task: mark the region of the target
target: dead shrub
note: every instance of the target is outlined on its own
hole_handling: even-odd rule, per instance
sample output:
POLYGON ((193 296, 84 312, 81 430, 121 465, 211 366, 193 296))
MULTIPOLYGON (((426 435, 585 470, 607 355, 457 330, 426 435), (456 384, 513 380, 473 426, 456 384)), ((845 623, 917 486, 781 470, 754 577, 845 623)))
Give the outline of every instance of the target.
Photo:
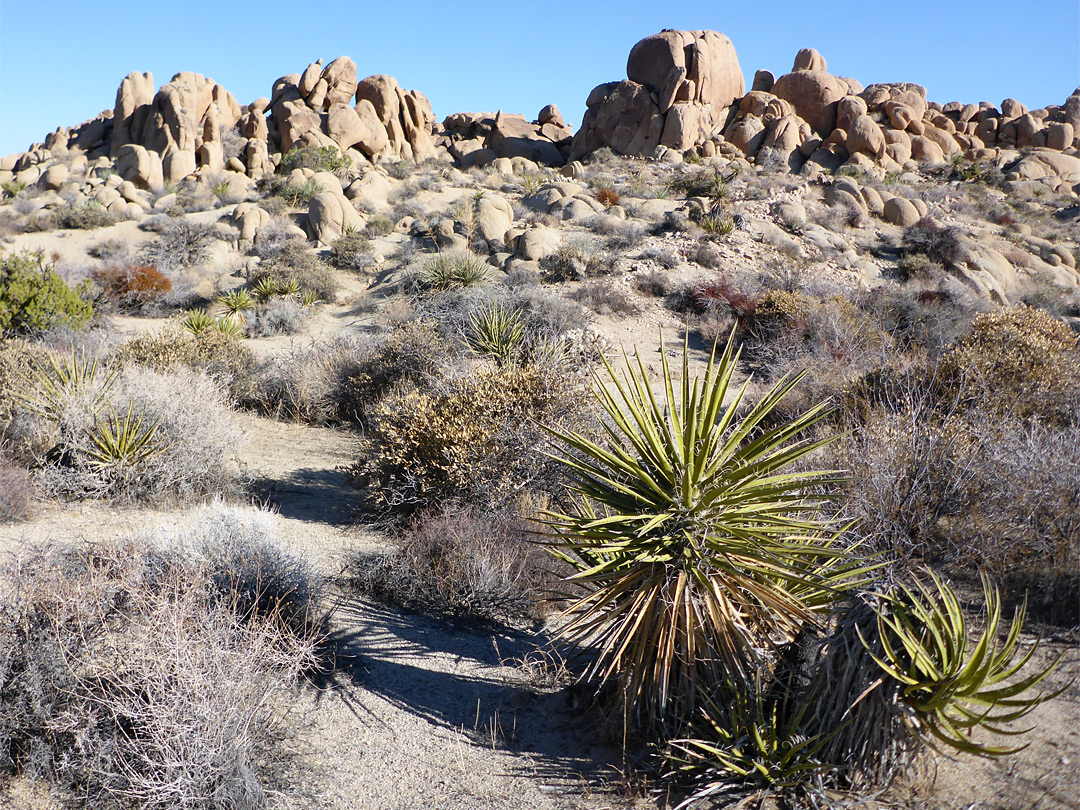
POLYGON ((547 569, 550 557, 530 539, 527 522, 512 513, 486 511, 474 506, 448 506, 418 515, 393 543, 394 549, 386 554, 354 556, 346 570, 347 583, 365 594, 411 610, 443 614, 459 618, 511 624, 532 623, 542 618, 543 595, 550 583, 547 569))
POLYGON ((0 453, 0 522, 23 520, 30 515, 33 498, 33 488, 30 474, 0 453))
POLYGON ((605 281, 593 280, 585 283, 572 293, 570 297, 601 315, 619 317, 625 317, 638 313, 640 309, 637 303, 629 293, 617 286, 605 281))
POLYGON ((152 266, 146 265, 104 267, 91 272, 91 278, 100 285, 106 298, 122 309, 137 309, 161 303, 163 298, 172 290, 173 285, 169 278, 152 266))
POLYGON ((363 371, 372 353, 371 341, 359 337, 343 336, 333 340, 315 344, 308 348, 294 350, 270 361, 261 371, 258 383, 258 406, 261 411, 280 419, 290 419, 320 425, 362 421, 363 402, 353 402, 351 379, 363 371))
MULTIPOLYGON (((301 673, 318 664, 318 634, 305 630, 296 634, 276 614, 254 613, 225 571, 177 544, 177 540, 144 542, 109 542, 86 551, 30 555, 10 566, 0 586, 0 641, 5 652, 0 660, 0 772, 48 779, 75 802, 99 808, 152 808, 199 807, 217 810, 255 810, 263 808, 286 786, 291 794, 308 786, 287 783, 287 774, 300 777, 308 763, 301 764, 292 690, 301 673)), ((263 547, 250 547, 242 557, 266 557, 263 547)), ((202 529, 213 530, 213 521, 203 518, 202 529)))

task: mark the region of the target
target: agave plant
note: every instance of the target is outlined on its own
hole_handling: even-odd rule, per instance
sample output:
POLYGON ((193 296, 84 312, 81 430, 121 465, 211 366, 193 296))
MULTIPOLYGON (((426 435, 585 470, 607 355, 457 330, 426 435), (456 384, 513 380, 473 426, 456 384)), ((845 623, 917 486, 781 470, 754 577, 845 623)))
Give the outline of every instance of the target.
POLYGON ((214 325, 215 319, 204 309, 196 309, 188 313, 180 322, 181 327, 192 334, 197 335, 214 325))
MULTIPOLYGON (((930 570, 926 571, 932 585, 915 578, 913 586, 901 586, 877 608, 877 631, 883 655, 870 654, 886 675, 901 684, 900 695, 913 713, 915 730, 926 743, 939 742, 963 752, 992 756, 1016 752, 1027 746, 1007 747, 976 742, 971 735, 978 727, 1000 735, 1017 735, 1027 732, 1002 725, 1024 717, 1040 703, 1061 692, 1029 693, 1053 672, 1060 658, 1045 667, 1019 678, 1037 650, 1037 643, 1021 656, 1017 646, 1026 611, 1026 603, 1016 611, 1003 644, 997 642, 1001 621, 1000 595, 983 574, 982 581, 986 611, 985 627, 972 647, 966 617, 954 592, 944 580, 930 570)), ((862 639, 868 650, 875 650, 872 640, 862 639)))
POLYGON ((469 320, 465 337, 467 345, 476 353, 492 357, 502 364, 506 363, 518 353, 524 338, 524 325, 520 314, 517 310, 505 308, 496 300, 492 305, 473 313, 469 320))
POLYGON ((122 465, 128 467, 137 466, 164 451, 155 442, 157 423, 144 427, 144 415, 134 413, 134 400, 131 400, 126 414, 120 416, 113 412, 106 418, 99 420, 88 436, 92 445, 87 449, 88 460, 91 466, 102 468, 122 465))
POLYGON ((595 392, 605 414, 606 443, 601 445, 581 434, 551 431, 570 452, 556 457, 569 471, 577 508, 547 514, 546 522, 555 537, 554 552, 573 567, 574 599, 562 615, 561 638, 595 652, 583 678, 618 685, 628 712, 636 710, 635 724, 650 732, 674 733, 696 716, 701 696, 742 693, 775 662, 778 649, 826 610, 837 589, 849 585, 859 572, 836 542, 843 527, 821 512, 822 502, 810 489, 842 480, 834 471, 791 471, 791 466, 832 440, 806 438, 807 431, 828 413, 820 404, 789 423, 770 424, 777 405, 801 377, 785 378, 738 420, 746 383, 725 403, 738 360, 731 336, 718 360, 715 346, 704 377, 691 379, 688 346, 683 347, 681 396, 676 397, 667 358, 663 353, 662 398, 653 392, 642 358, 626 359, 626 373, 620 376, 605 360, 607 374, 596 379, 595 392))

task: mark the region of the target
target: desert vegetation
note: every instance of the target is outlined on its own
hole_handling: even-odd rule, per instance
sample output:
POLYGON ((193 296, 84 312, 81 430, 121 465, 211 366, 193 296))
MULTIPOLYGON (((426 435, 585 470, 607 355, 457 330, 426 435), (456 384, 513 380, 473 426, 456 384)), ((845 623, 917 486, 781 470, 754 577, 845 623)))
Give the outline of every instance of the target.
MULTIPOLYGON (((711 141, 632 152, 592 109, 574 137, 554 106, 525 118, 460 112, 437 124, 426 99, 383 76, 357 82, 347 60, 313 64, 270 108, 229 106, 227 91, 209 81, 222 128, 179 177, 132 131, 125 143, 38 147, 0 169, 0 552, 0 804, 131 808, 403 807, 430 806, 824 808, 1067 807, 1075 786, 1080 570, 1080 276, 1073 144, 1054 149, 1070 110, 935 106, 908 86, 884 85, 844 98, 848 126, 803 155, 805 115, 778 91, 747 94, 711 141), (290 130, 285 104, 312 130, 290 130), (530 155, 498 153, 511 140, 530 155)), ((801 71, 828 76, 819 54, 803 53, 801 71)))

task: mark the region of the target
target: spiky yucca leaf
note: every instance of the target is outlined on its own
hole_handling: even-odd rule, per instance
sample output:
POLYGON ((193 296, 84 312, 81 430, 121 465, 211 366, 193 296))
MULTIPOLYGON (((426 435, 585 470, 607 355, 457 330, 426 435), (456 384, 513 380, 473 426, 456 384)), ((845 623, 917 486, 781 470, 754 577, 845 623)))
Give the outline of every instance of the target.
POLYGON ((214 325, 214 318, 204 309, 196 309, 188 313, 180 322, 181 327, 195 336, 214 325))
POLYGON ((284 297, 295 296, 299 294, 300 288, 299 281, 295 278, 279 279, 276 285, 276 293, 284 297))
MULTIPOLYGON (((901 586, 877 608, 877 628, 883 655, 870 655, 883 671, 901 685, 901 696, 914 712, 918 732, 928 744, 936 741, 963 752, 992 756, 1016 752, 1027 746, 1011 748, 975 742, 970 734, 979 727, 1004 736, 1026 733, 1002 725, 1024 717, 1040 703, 1061 692, 1026 694, 1054 671, 1060 658, 1046 667, 1017 679, 1039 647, 1037 643, 1021 656, 1017 646, 1026 611, 1026 603, 1016 611, 1003 644, 996 641, 1001 623, 1000 595, 983 574, 982 578, 987 622, 973 647, 970 641, 968 624, 955 593, 942 578, 928 569, 931 586, 916 578, 912 587, 901 586)), ((871 640, 863 639, 864 646, 872 650, 871 640)))
POLYGON ((257 280, 253 286, 254 293, 262 300, 266 301, 278 294, 278 288, 280 280, 272 276, 265 276, 257 280))
POLYGON ((225 310, 234 315, 238 315, 247 310, 254 308, 255 303, 250 293, 245 289, 240 288, 223 294, 218 297, 218 302, 222 305, 225 310))
POLYGON ((507 363, 519 350, 524 338, 524 325, 518 310, 505 308, 496 300, 492 305, 476 312, 470 317, 466 334, 466 342, 475 353, 492 357, 500 363, 507 363))
POLYGON ((112 368, 99 377, 102 370, 98 356, 91 357, 73 352, 62 360, 50 355, 48 369, 36 366, 31 370, 35 385, 32 391, 17 392, 16 397, 26 405, 28 409, 40 416, 53 421, 58 420, 64 412, 66 404, 73 398, 90 395, 89 405, 92 415, 98 415, 106 404, 113 385, 119 372, 118 368, 112 368))
POLYGON ((750 783, 770 787, 787 787, 802 782, 808 774, 827 769, 816 756, 823 740, 807 737, 801 728, 808 706, 795 706, 795 698, 782 689, 779 695, 769 695, 763 684, 757 683, 751 694, 738 694, 728 707, 722 708, 711 701, 706 703, 703 713, 704 724, 699 726, 695 737, 673 740, 669 757, 675 767, 673 775, 692 780, 697 786, 683 807, 723 791, 733 785, 750 783), (701 733, 706 731, 708 738, 702 738, 701 733))
POLYGON ((213 327, 222 334, 234 338, 240 338, 244 337, 244 329, 242 323, 236 318, 229 316, 216 319, 213 323, 213 327))
POLYGON ((153 458, 164 450, 155 442, 157 423, 144 427, 144 415, 134 413, 134 401, 131 400, 126 414, 120 416, 114 412, 106 418, 99 420, 89 434, 91 445, 87 450, 90 465, 97 467, 110 467, 118 465, 133 467, 153 458))
POLYGON ((681 396, 676 396, 667 359, 663 354, 663 398, 655 395, 640 355, 620 375, 606 362, 607 375, 596 379, 595 393, 605 412, 607 440, 603 446, 578 433, 551 431, 570 452, 556 457, 571 473, 578 508, 545 516, 556 541, 554 552, 578 570, 570 579, 578 594, 562 616, 562 638, 598 652, 583 677, 620 684, 625 703, 637 712, 636 724, 652 731, 675 732, 696 715, 700 690, 739 692, 772 662, 777 645, 786 643, 825 609, 836 592, 859 573, 836 543, 841 527, 820 512, 822 503, 809 489, 841 480, 835 471, 790 471, 791 465, 831 441, 805 438, 807 431, 827 414, 821 405, 790 422, 770 425, 772 411, 801 378, 784 378, 741 419, 737 418, 746 384, 724 405, 738 359, 731 336, 719 359, 714 348, 704 379, 690 378, 688 346, 683 347, 681 396))

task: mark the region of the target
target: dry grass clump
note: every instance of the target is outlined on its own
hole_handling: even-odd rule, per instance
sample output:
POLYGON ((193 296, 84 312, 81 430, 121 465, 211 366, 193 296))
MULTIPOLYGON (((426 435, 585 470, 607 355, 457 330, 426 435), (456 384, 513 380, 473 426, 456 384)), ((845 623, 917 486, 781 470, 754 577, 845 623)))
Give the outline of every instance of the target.
POLYGON ((139 253, 140 261, 165 273, 177 273, 200 265, 208 259, 211 244, 217 238, 213 225, 203 224, 181 218, 166 218, 162 221, 148 225, 160 234, 157 238, 146 245, 139 253))
POLYGON ((572 299, 581 303, 600 315, 619 317, 625 317, 636 314, 641 310, 637 301, 625 290, 608 281, 598 280, 593 280, 586 282, 571 294, 572 299))
POLYGON ((458 379, 448 380, 438 390, 399 385, 368 412, 369 429, 362 443, 360 457, 347 471, 351 481, 364 495, 367 509, 376 515, 405 516, 454 500, 481 501, 498 507, 530 489, 549 490, 558 478, 554 466, 537 451, 544 441, 543 427, 571 422, 581 414, 580 387, 571 375, 532 367, 481 365, 458 379))
POLYGON ((387 554, 355 556, 350 562, 345 575, 349 584, 363 593, 415 611, 431 612, 459 618, 513 624, 532 623, 542 618, 543 594, 548 584, 550 559, 530 537, 527 522, 510 512, 491 512, 475 506, 445 506, 416 516, 400 536, 393 538, 394 548, 387 554))
POLYGON ((0 453, 0 522, 22 520, 30 515, 33 499, 33 487, 31 478, 28 472, 0 453))
POLYGON ((194 527, 177 537, 153 536, 144 541, 110 542, 85 551, 30 554, 9 567, 1 584, 0 633, 6 653, 0 660, 0 770, 49 780, 74 802, 100 808, 199 808, 251 810, 268 807, 287 789, 294 795, 304 784, 286 785, 291 776, 302 774, 299 731, 291 708, 293 687, 303 672, 319 664, 320 624, 291 622, 264 585, 279 578, 295 583, 299 565, 267 543, 257 511, 214 508, 198 515, 194 527), (238 559, 261 575, 239 580, 232 571, 238 559), (227 553, 220 553, 215 542, 228 533, 227 553))

